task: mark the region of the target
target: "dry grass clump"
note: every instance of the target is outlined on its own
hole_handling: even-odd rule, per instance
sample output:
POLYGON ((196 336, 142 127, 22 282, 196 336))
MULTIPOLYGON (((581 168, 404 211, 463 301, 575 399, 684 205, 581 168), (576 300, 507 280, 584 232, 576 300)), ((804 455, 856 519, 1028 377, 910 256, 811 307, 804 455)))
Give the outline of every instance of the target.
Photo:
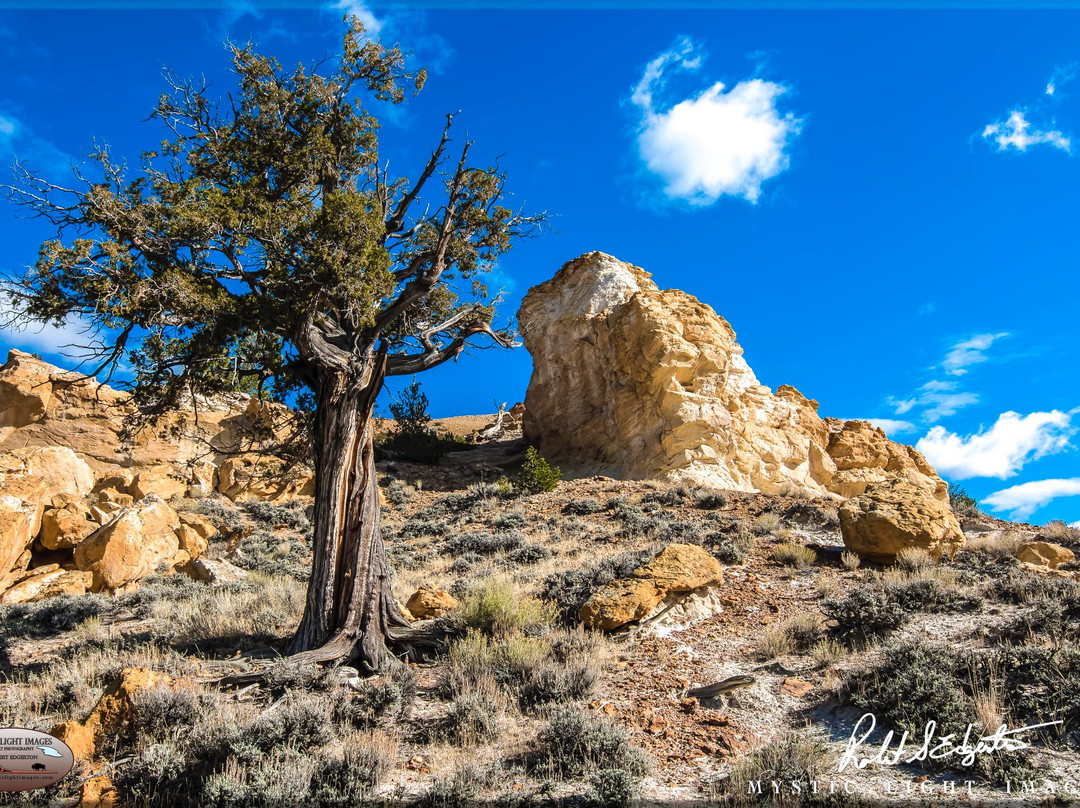
POLYGON ((153 604, 152 615, 165 623, 170 641, 180 645, 192 645, 204 650, 225 646, 232 648, 251 647, 255 644, 279 639, 290 635, 301 618, 305 601, 305 585, 291 577, 266 575, 253 571, 245 584, 200 589, 200 596, 178 601, 160 600, 153 604))
POLYGON ((765 627, 758 639, 756 649, 759 656, 765 661, 796 652, 806 652, 812 648, 822 636, 824 631, 820 618, 812 614, 801 614, 781 624, 772 624, 765 627))
POLYGON ((798 569, 803 569, 815 563, 817 559, 816 551, 811 548, 787 542, 774 546, 771 555, 772 559, 784 565, 798 569))
POLYGON ((829 667, 843 657, 848 652, 843 644, 832 638, 824 638, 815 643, 810 650, 811 656, 816 663, 824 667, 829 667))
POLYGON ((771 512, 764 512, 754 518, 751 529, 757 535, 761 536, 773 533, 781 527, 782 522, 781 518, 778 514, 771 512))
POLYGON ((844 568, 849 571, 854 571, 858 569, 861 563, 861 558, 854 552, 845 550, 841 555, 841 563, 844 568))
POLYGON ((975 534, 968 538, 962 551, 976 553, 981 552, 986 553, 995 558, 1000 558, 1006 556, 1014 556, 1021 542, 1019 535, 1006 531, 995 531, 991 532, 975 534))
POLYGON ((452 616, 465 627, 496 635, 537 630, 554 624, 558 617, 557 609, 553 603, 522 594, 510 579, 492 576, 469 589, 452 616))
POLYGON ((1061 520, 1051 520, 1041 527, 1039 532, 1041 537, 1050 541, 1080 541, 1080 529, 1072 527, 1061 520))
POLYGON ((718 783, 717 803, 730 806, 750 806, 769 805, 781 808, 799 808, 803 806, 821 804, 841 808, 860 804, 859 797, 841 792, 831 793, 824 792, 818 797, 812 792, 812 784, 828 778, 833 755, 823 739, 807 730, 799 731, 789 730, 769 744, 742 758, 733 765, 730 776, 718 783))
POLYGON ((921 547, 908 547, 903 549, 897 554, 896 561, 896 566, 900 569, 909 572, 914 572, 931 567, 936 563, 934 559, 926 549, 921 547))

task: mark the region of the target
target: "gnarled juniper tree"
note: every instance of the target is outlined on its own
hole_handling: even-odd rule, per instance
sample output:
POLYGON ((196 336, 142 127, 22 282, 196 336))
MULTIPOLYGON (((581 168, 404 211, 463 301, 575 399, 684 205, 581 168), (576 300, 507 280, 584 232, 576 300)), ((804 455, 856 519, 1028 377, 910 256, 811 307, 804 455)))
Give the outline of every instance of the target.
POLYGON ((416 374, 454 358, 476 336, 509 346, 513 334, 493 327, 494 309, 480 280, 495 259, 543 221, 504 206, 504 175, 498 167, 472 166, 469 142, 450 158, 451 115, 428 162, 414 179, 390 179, 378 159, 378 122, 362 99, 401 103, 409 86, 420 92, 425 72, 408 72, 403 51, 366 40, 360 22, 348 17, 341 55, 329 69, 299 67, 290 72, 249 46, 231 49, 239 88, 225 101, 213 102, 206 86, 167 75, 169 87, 152 115, 168 128, 168 138, 131 173, 101 148, 92 153, 101 174, 92 179, 76 169, 73 187, 58 186, 24 170, 9 189, 16 200, 57 227, 58 237, 43 244, 35 267, 5 284, 28 319, 57 322, 76 316, 98 328, 96 375, 113 368, 126 354, 136 374, 132 393, 145 414, 165 412, 186 394, 218 392, 236 372, 280 393, 306 390, 312 402, 311 435, 316 482, 313 565, 305 611, 288 651, 309 661, 354 661, 375 669, 385 661, 387 641, 408 641, 408 628, 392 597, 389 567, 379 529, 379 505, 373 453, 373 406, 387 376, 416 374))

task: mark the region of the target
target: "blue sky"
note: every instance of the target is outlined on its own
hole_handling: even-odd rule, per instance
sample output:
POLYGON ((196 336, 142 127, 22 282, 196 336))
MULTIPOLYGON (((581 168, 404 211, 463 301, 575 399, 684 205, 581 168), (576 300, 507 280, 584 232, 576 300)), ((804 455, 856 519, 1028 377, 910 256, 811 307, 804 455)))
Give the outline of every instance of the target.
MULTIPOLYGON (((381 146, 398 173, 415 173, 450 110, 486 157, 501 155, 515 201, 553 214, 554 231, 520 245, 500 263, 498 281, 510 316, 526 290, 584 251, 601 250, 650 270, 661 287, 679 287, 703 299, 731 322, 759 379, 774 388, 788 382, 820 402, 823 415, 878 419, 893 438, 920 446, 946 479, 959 482, 996 514, 1034 521, 1080 522, 1080 377, 1078 373, 1080 273, 1080 11, 621 11, 379 9, 350 4, 378 28, 381 39, 401 41, 432 74, 423 93, 386 117, 381 146)), ((182 75, 205 74, 223 95, 231 85, 223 39, 255 39, 287 64, 333 53, 340 38, 342 9, 329 2, 306 10, 258 9, 254 3, 187 11, 0 11, 0 157, 9 164, 12 154, 57 177, 102 139, 133 162, 163 136, 146 118, 162 90, 162 65, 182 75)), ((436 416, 494 410, 495 402, 523 400, 532 364, 526 351, 479 350, 421 378, 436 416)), ((0 200, 0 270, 11 272, 31 262, 48 231, 0 200)), ((22 346, 65 364, 56 351, 68 338, 54 330, 0 333, 0 348, 22 346)))

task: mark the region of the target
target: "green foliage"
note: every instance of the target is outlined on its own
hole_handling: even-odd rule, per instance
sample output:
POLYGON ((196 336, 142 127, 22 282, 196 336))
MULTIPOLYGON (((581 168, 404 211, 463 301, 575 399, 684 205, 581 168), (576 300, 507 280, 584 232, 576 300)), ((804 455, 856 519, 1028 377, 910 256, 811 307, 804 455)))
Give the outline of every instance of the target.
POLYGON ((414 378, 411 384, 401 392, 397 400, 389 405, 396 424, 389 436, 381 446, 406 460, 434 465, 446 453, 460 447, 460 441, 440 433, 430 426, 431 418, 428 412, 429 400, 421 390, 419 382, 414 378))
POLYGON ((540 456, 535 448, 530 446, 527 450, 525 459, 513 483, 516 489, 527 494, 533 494, 554 491, 562 477, 560 467, 552 467, 545 459, 540 456))
POLYGON ((982 515, 977 501, 967 493, 965 489, 958 484, 954 483, 950 483, 948 487, 948 494, 951 506, 956 515, 974 517, 982 515))
POLYGON ((92 150, 89 169, 76 168, 71 181, 56 185, 19 167, 9 195, 57 228, 29 272, 4 276, 3 287, 14 306, 30 320, 58 323, 75 316, 107 336, 96 358, 103 373, 126 361, 135 371, 134 395, 147 420, 176 407, 182 396, 242 389, 282 398, 310 388, 321 407, 337 388, 320 383, 328 377, 361 379, 361 367, 390 375, 411 375, 456 357, 469 340, 480 335, 510 346, 512 333, 492 327, 494 311, 481 278, 518 238, 531 234, 544 217, 518 214, 504 205, 504 176, 498 168, 477 166, 466 147, 449 160, 450 118, 429 162, 412 179, 387 177, 378 145, 379 121, 369 108, 373 103, 400 103, 423 87, 426 71, 409 69, 406 52, 368 38, 358 18, 349 16, 337 58, 288 69, 250 45, 230 45, 235 84, 224 103, 213 97, 208 84, 166 73, 166 88, 150 118, 161 126, 164 139, 139 160, 115 159, 104 145, 92 150))

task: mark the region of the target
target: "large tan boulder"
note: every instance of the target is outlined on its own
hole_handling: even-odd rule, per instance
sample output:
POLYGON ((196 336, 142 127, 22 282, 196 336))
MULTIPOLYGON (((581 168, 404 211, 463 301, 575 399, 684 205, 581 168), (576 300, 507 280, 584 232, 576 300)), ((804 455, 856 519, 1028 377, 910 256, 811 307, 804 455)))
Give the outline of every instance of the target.
POLYGON ((669 595, 688 592, 720 583, 723 578, 723 566, 710 554, 698 545, 670 544, 648 563, 634 570, 630 577, 613 581, 599 588, 580 609, 578 618, 587 627, 610 630, 647 616, 669 595))
POLYGON ((169 500, 177 496, 183 496, 189 485, 186 478, 179 476, 170 467, 164 466, 146 469, 136 474, 129 488, 130 494, 135 500, 140 500, 149 495, 153 494, 165 500, 169 500))
POLYGON ((458 601, 446 591, 426 583, 413 593, 406 603, 406 607, 412 618, 420 620, 442 616, 457 607, 458 601))
POLYGON ((951 555, 964 545, 965 539, 958 520, 947 503, 936 499, 923 488, 899 479, 868 483, 863 493, 843 503, 839 510, 841 529, 845 546, 863 558, 880 563, 891 563, 902 550, 909 548, 924 548, 935 558, 946 552, 951 555))
POLYGON ((579 611, 578 618, 587 627, 605 630, 613 630, 633 621, 639 620, 649 615, 664 598, 664 592, 657 588, 653 582, 645 579, 627 578, 615 580, 601 587, 586 602, 579 611))
POLYGON ((252 454, 245 454, 225 459, 219 468, 217 490, 234 501, 259 500, 263 501, 280 502, 314 494, 314 475, 310 469, 303 466, 286 469, 281 462, 275 459, 252 454))
POLYGON ((861 493, 868 483, 888 479, 906 479, 944 502, 948 487, 916 450, 892 442, 869 423, 820 418, 817 403, 786 384, 773 391, 760 383, 744 358, 732 327, 710 307, 680 290, 660 290, 644 270, 595 251, 567 263, 554 278, 528 291, 518 315, 523 341, 535 360, 522 418, 525 436, 545 456, 573 474, 598 473, 623 478, 664 478, 723 489, 845 497, 861 493))
POLYGON ((1072 550, 1057 544, 1043 541, 1031 541, 1021 543, 1018 547, 1015 554, 1019 561, 1041 567, 1056 569, 1060 564, 1072 562, 1075 556, 1072 550))
POLYGON ((171 566, 180 548, 176 531, 180 526, 178 514, 159 497, 151 496, 126 509, 78 545, 75 550, 75 562, 79 570, 93 572, 92 591, 112 591, 148 575, 161 566, 171 566))
POLYGON ((0 576, 6 575, 37 537, 41 529, 42 517, 46 508, 84 497, 93 489, 94 480, 88 465, 69 448, 55 447, 25 448, 0 454, 0 576))
POLYGON ((86 509, 75 504, 69 504, 64 507, 47 509, 43 514, 38 539, 46 549, 54 550, 69 549, 74 547, 97 529, 99 525, 88 518, 86 509))

